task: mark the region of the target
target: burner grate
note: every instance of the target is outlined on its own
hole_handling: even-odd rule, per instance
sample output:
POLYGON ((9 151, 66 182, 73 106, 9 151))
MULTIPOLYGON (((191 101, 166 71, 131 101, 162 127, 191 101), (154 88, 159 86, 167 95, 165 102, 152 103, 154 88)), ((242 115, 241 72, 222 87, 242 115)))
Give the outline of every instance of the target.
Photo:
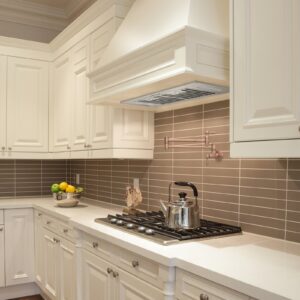
POLYGON ((118 214, 114 215, 110 215, 106 218, 95 219, 96 222, 108 224, 112 226, 115 226, 121 229, 130 230, 130 232, 140 235, 144 233, 139 233, 137 229, 140 225, 148 229, 152 229, 156 234, 150 237, 148 236, 151 240, 155 240, 164 244, 170 243, 176 241, 184 241, 194 239, 222 236, 230 234, 240 233, 242 228, 226 224, 200 219, 201 227, 194 229, 171 229, 164 224, 165 220, 164 216, 162 212, 151 212, 142 212, 136 215, 118 214), (118 226, 115 224, 111 224, 112 219, 120 220, 123 221, 123 226, 118 226), (130 223, 135 225, 134 226, 135 229, 126 229, 125 225, 130 223))

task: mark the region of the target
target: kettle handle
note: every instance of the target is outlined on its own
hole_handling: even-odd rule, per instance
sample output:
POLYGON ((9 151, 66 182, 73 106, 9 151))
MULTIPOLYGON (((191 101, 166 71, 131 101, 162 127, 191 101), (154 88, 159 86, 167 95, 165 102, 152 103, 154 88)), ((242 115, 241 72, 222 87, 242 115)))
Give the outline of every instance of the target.
POLYGON ((174 182, 175 185, 182 186, 187 186, 192 188, 193 189, 194 197, 197 198, 198 196, 198 191, 196 187, 193 183, 189 182, 184 182, 178 181, 180 182, 174 182))

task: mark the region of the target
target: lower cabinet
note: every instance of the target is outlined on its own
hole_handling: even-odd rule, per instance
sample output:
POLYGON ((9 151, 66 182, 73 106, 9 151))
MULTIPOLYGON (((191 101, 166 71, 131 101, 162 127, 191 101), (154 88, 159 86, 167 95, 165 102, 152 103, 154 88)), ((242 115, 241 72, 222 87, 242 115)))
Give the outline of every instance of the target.
POLYGON ((82 252, 82 299, 87 300, 94 300, 98 299, 105 300, 161 300, 166 299, 162 291, 154 287, 150 284, 140 279, 121 269, 111 262, 106 261, 84 249, 82 252))
POLYGON ((8 209, 4 211, 5 227, 5 264, 6 286, 10 286, 20 284, 34 282, 34 230, 33 209, 29 208, 24 209, 8 209))
POLYGON ((76 299, 76 272, 75 249, 75 245, 68 241, 45 229, 44 230, 43 240, 44 246, 44 291, 49 298, 53 300, 72 300, 76 299))
POLYGON ((196 299, 203 300, 251 300, 250 297, 225 287, 203 278, 179 269, 177 269, 176 274, 176 299, 181 300, 192 300, 196 299))
POLYGON ((4 257, 4 225, 0 225, 0 288, 5 286, 5 269, 4 262, 5 264, 4 257))

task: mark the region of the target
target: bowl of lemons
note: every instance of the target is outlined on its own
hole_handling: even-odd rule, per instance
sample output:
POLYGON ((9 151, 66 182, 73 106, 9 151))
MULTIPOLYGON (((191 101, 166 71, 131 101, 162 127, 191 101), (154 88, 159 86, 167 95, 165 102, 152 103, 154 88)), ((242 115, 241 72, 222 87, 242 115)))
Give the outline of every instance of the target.
POLYGON ((61 182, 60 184, 56 183, 52 184, 51 189, 52 194, 53 192, 53 197, 57 206, 62 207, 73 207, 78 205, 79 204, 79 200, 84 189, 80 187, 76 187, 66 182, 61 182))

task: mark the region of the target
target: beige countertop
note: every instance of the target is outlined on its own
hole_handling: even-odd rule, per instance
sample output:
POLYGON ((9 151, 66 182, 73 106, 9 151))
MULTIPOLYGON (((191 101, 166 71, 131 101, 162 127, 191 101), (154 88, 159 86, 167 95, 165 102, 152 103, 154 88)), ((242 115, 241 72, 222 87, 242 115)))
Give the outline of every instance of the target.
POLYGON ((203 240, 196 240, 165 246, 155 243, 138 236, 104 225, 93 222, 95 218, 104 217, 108 214, 117 212, 121 209, 100 202, 101 206, 84 203, 74 208, 60 208, 55 206, 53 200, 49 198, 28 198, 24 199, 0 199, 0 209, 5 209, 31 207, 38 209, 67 222, 78 229, 103 239, 165 265, 178 267, 256 298, 264 300, 291 299, 300 300, 300 244, 266 237, 248 233, 243 234, 203 240))

